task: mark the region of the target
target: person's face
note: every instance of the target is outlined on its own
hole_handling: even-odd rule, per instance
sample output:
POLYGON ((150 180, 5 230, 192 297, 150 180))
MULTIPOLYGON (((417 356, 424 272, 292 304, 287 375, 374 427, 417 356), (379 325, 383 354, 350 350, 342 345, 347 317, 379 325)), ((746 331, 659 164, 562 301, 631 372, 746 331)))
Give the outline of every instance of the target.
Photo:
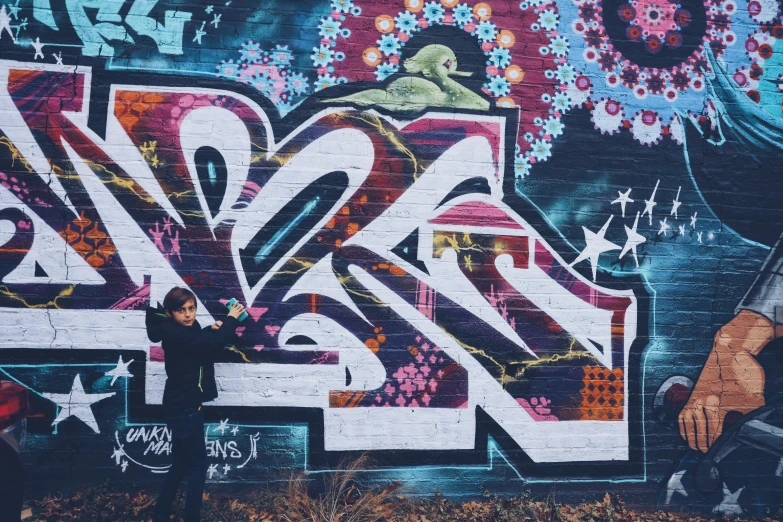
POLYGON ((196 307, 195 302, 191 299, 182 306, 172 312, 165 312, 179 324, 185 326, 191 326, 195 320, 196 316, 196 307))

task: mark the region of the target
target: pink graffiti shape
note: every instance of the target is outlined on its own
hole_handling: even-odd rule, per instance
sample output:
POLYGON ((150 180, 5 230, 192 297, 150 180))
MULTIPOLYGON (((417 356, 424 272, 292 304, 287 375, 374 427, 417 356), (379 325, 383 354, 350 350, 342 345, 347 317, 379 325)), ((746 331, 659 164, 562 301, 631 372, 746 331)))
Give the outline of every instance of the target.
POLYGON ((165 232, 161 232, 159 229, 159 223, 156 222, 155 227, 155 231, 148 229, 149 232, 152 236, 154 240, 154 246, 158 248, 160 251, 165 253, 166 251, 165 247, 162 241, 162 238, 165 232))
POLYGON ((252 319, 256 322, 262 315, 268 311, 268 308, 264 307, 247 307, 245 309, 252 319))
POLYGON ((265 328, 266 332, 270 335, 274 337, 278 332, 281 328, 278 326, 266 325, 265 328))
POLYGON ((516 400, 531 417, 536 421, 560 421, 555 415, 550 415, 551 409, 544 407, 550 402, 542 398, 547 403, 542 404, 535 398, 531 399, 532 405, 523 398, 517 398, 516 400))

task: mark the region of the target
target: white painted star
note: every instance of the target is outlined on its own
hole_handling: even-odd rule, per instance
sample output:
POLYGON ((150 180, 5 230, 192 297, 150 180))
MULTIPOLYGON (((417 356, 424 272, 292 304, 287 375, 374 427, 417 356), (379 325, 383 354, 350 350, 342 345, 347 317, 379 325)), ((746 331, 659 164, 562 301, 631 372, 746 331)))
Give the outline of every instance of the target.
POLYGON ((218 464, 210 464, 208 470, 209 475, 208 479, 212 479, 214 475, 218 472, 218 464))
POLYGON ((679 235, 684 236, 685 234, 685 226, 683 225, 679 225, 678 227, 679 235))
POLYGON ((28 24, 27 20, 28 20, 26 16, 25 18, 18 23, 16 27, 15 41, 16 40, 18 40, 20 32, 24 30, 26 30, 28 24))
POLYGON ((214 6, 212 5, 208 5, 207 7, 206 5, 205 11, 207 14, 211 14, 213 12, 214 8, 214 6))
POLYGON ((681 187, 678 187, 678 191, 676 197, 672 202, 673 203, 673 207, 670 213, 670 215, 674 215, 677 220, 678 218, 678 210, 682 203, 679 201, 679 197, 681 189, 681 187))
POLYGON ((56 61, 56 65, 63 65, 62 56, 62 52, 58 53, 60 54, 52 54, 56 61))
POLYGON ((204 20, 200 28, 196 30, 196 33, 192 41, 197 42, 200 46, 202 43, 202 37, 207 34, 207 32, 203 30, 205 26, 206 22, 204 20))
POLYGON ((743 508, 738 504, 738 499, 744 489, 744 487, 739 488, 736 492, 732 493, 724 482, 723 487, 723 493, 724 497, 720 504, 719 504, 713 508, 713 513, 721 513, 725 515, 743 515, 743 508))
POLYGON ((223 468, 223 471, 224 475, 227 475, 228 471, 230 471, 231 467, 229 464, 225 464, 223 468))
POLYGON ((231 429, 231 431, 232 435, 236 436, 238 432, 239 428, 240 427, 236 426, 235 427, 231 429))
POLYGON ((221 435, 224 435, 226 430, 228 429, 228 425, 229 419, 224 419, 226 420, 221 421, 218 427, 213 428, 213 432, 220 430, 221 431, 221 435))
POLYGON ((669 505, 674 494, 675 493, 681 494, 685 497, 688 497, 688 494, 683 485, 681 481, 684 474, 685 474, 686 470, 681 471, 673 474, 669 480, 667 484, 667 492, 665 505, 669 505))
POLYGON ((612 215, 597 233, 591 231, 582 226, 585 237, 586 246, 576 259, 569 265, 572 266, 586 259, 590 260, 592 269, 593 281, 595 281, 597 272, 597 268, 600 254, 613 250, 620 250, 621 247, 605 239, 605 235, 609 225, 614 216, 612 215))
POLYGON ((111 376, 113 377, 110 385, 113 386, 116 381, 119 377, 133 377, 128 368, 130 364, 134 362, 134 359, 127 362, 123 362, 122 356, 120 354, 119 360, 116 367, 112 370, 103 374, 106 376, 111 376))
POLYGON ((693 216, 690 217, 690 226, 695 229, 696 224, 697 220, 697 212, 695 212, 693 216))
POLYGON ((87 394, 85 392, 79 375, 77 375, 74 380, 70 393, 61 394, 51 393, 42 393, 41 395, 55 403, 61 408, 59 414, 52 424, 53 427, 69 417, 74 416, 81 420, 91 428, 96 433, 101 433, 91 408, 91 404, 115 395, 115 393, 87 394))
POLYGON ((116 465, 120 465, 122 457, 125 455, 123 446, 121 444, 119 448, 115 448, 113 453, 112 453, 111 457, 115 459, 115 461, 116 465))
POLYGON ((611 202, 611 204, 615 204, 619 203, 621 206, 622 217, 626 217, 625 216, 626 203, 632 203, 635 201, 632 199, 630 199, 629 195, 632 190, 633 189, 629 188, 625 193, 618 191, 619 197, 611 202))
POLYGON ((18 14, 21 9, 19 5, 19 0, 16 0, 15 4, 9 7, 10 12, 10 16, 17 20, 19 19, 18 14))
POLYGON ((660 230, 659 228, 658 235, 659 235, 663 234, 665 238, 669 229, 670 230, 671 229, 671 225, 667 224, 667 218, 665 217, 663 221, 659 221, 660 225, 660 230))
POLYGON ((35 42, 31 42, 32 47, 36 50, 35 51, 34 59, 38 59, 39 55, 41 59, 44 59, 44 55, 42 51, 44 44, 40 42, 40 38, 38 37, 37 37, 35 42))
POLYGON ((645 199, 645 207, 641 215, 642 217, 647 213, 649 217, 649 225, 652 225, 652 215, 653 207, 657 204, 655 201, 655 197, 660 181, 661 180, 657 180, 655 187, 651 195, 649 200, 645 199))
POLYGON ((636 248, 640 245, 646 242, 647 238, 637 233, 637 229, 640 213, 637 211, 634 223, 632 228, 627 227, 627 225, 624 225, 627 237, 626 243, 623 247, 618 259, 622 259, 629 250, 632 251, 633 256, 637 269, 639 265, 636 248))
POLYGON ((122 467, 122 471, 124 474, 129 464, 127 460, 123 460, 122 462, 121 469, 122 467))
POLYGON ((212 25, 214 25, 215 28, 218 28, 218 25, 221 20, 222 16, 222 14, 216 14, 212 15, 214 16, 213 20, 209 23, 212 25))
POLYGON ((699 244, 702 244, 702 236, 703 232, 702 231, 698 231, 697 234, 697 239, 699 244))
POLYGON ((6 30, 11 37, 12 41, 16 42, 16 39, 14 35, 10 26, 10 22, 11 20, 6 10, 6 6, 2 5, 0 8, 0 39, 2 36, 3 30, 6 30))

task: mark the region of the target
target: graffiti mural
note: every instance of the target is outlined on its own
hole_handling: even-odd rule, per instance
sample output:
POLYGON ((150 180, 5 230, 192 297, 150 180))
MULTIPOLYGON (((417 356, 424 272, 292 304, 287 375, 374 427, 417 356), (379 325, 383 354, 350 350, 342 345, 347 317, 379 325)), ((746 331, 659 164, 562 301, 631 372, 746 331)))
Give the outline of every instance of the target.
POLYGON ((220 396, 206 407, 210 481, 262 481, 272 471, 331 469, 343 456, 369 452, 383 465, 380 475, 468 496, 482 483, 506 492, 568 480, 577 491, 603 491, 617 482, 637 484, 653 504, 676 508, 687 500, 724 514, 767 508, 775 503, 759 484, 781 473, 771 468, 749 482, 736 463, 779 454, 759 433, 778 434, 774 345, 781 332, 781 135, 780 7, 774 2, 584 2, 310 1, 293 10, 276 2, 222 2, 201 7, 172 1, 17 1, 0 5, 0 355, 0 378, 22 384, 31 394, 28 461, 48 467, 46 454, 88 443, 97 457, 69 465, 84 480, 166 473, 172 440, 160 409, 165 375, 162 349, 147 338, 143 314, 176 285, 195 292, 201 324, 218 321, 231 297, 247 305, 249 318, 215 365, 220 396), (457 468, 471 480, 456 481, 444 470, 457 468))

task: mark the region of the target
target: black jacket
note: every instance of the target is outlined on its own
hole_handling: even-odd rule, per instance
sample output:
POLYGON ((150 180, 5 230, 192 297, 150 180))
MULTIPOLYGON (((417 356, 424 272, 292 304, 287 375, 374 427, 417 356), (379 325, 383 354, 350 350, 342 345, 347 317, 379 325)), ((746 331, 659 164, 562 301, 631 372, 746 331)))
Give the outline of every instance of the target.
POLYGON ((164 391, 163 402, 164 410, 167 415, 181 413, 182 408, 198 407, 204 402, 212 400, 218 396, 215 378, 214 365, 215 357, 223 347, 232 342, 235 330, 239 324, 235 318, 225 316, 222 326, 214 332, 210 326, 202 329, 196 320, 190 327, 178 324, 160 308, 146 308, 146 325, 148 336, 152 342, 162 342, 167 378, 164 391))

